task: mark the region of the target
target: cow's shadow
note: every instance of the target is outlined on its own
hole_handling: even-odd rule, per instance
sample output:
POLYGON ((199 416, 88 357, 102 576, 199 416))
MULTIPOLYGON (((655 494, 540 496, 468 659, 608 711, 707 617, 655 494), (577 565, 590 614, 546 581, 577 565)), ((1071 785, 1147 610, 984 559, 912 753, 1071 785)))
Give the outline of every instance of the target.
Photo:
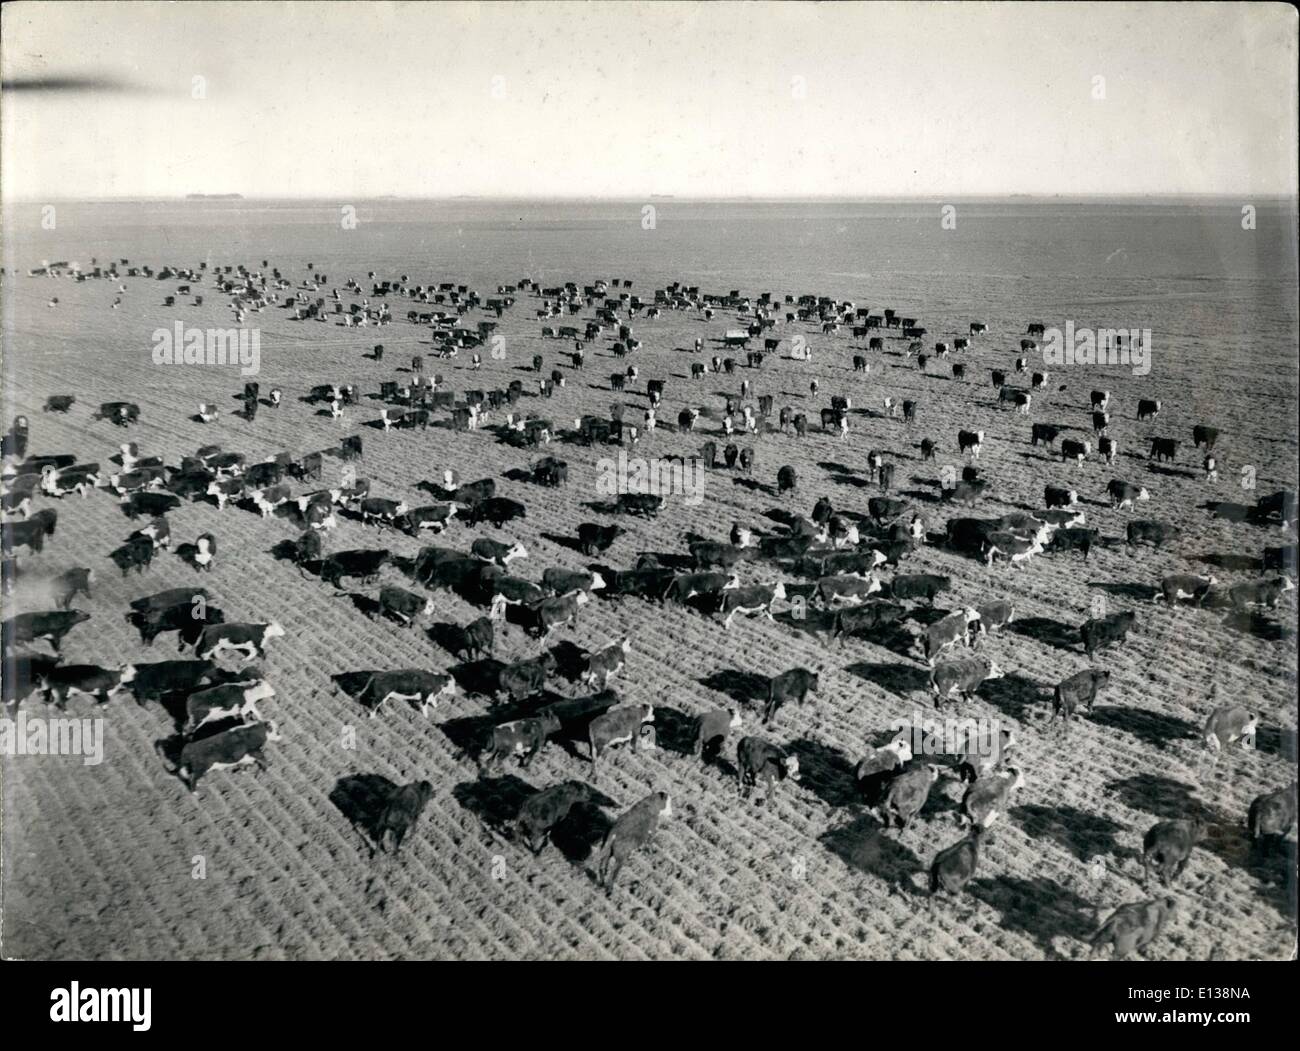
POLYGON ((1111 820, 1067 805, 1053 806, 1028 804, 1012 807, 1011 813, 1026 833, 1034 838, 1056 843, 1084 862, 1098 856, 1125 857, 1133 854, 1120 846, 1118 835, 1127 831, 1125 827, 1111 820))
POLYGON ((1164 750, 1173 742, 1198 739, 1199 735, 1197 727, 1183 719, 1143 709, 1120 706, 1097 706, 1088 718, 1095 724, 1131 734, 1146 744, 1164 750))
POLYGON ((1190 784, 1167 777, 1153 774, 1140 774, 1109 782, 1104 787, 1106 793, 1114 795, 1129 808, 1145 812, 1164 819, 1180 819, 1203 813, 1203 805, 1195 796, 1195 788, 1190 784))
POLYGON ((452 796, 458 804, 476 816, 484 826, 494 830, 501 831, 518 817, 523 804, 538 790, 511 773, 499 777, 478 779, 457 784, 452 788, 452 796))
POLYGON ((869 682, 878 685, 904 699, 912 699, 915 693, 929 690, 929 677, 927 671, 912 665, 863 662, 848 665, 845 670, 869 682))
POLYGON ((840 751, 817 741, 801 738, 788 744, 788 751, 799 759, 800 784, 829 806, 835 807, 852 805, 860 801, 860 794, 857 787, 854 762, 840 751))
POLYGON ((818 840, 832 853, 852 869, 879 877, 904 893, 917 891, 913 878, 924 871, 920 858, 895 838, 886 834, 884 827, 870 816, 861 816, 847 824, 827 831, 818 840))
POLYGON ((747 706, 766 702, 770 681, 767 677, 753 673, 731 669, 723 669, 698 680, 703 685, 709 688, 726 694, 740 704, 747 706))
POLYGON ((1054 947, 1054 937, 1060 934, 1077 941, 1087 940, 1095 928, 1091 903, 1055 881, 1042 876, 1027 879, 1005 876, 972 880, 967 889, 971 896, 1001 913, 999 923, 1005 929, 1022 932, 1031 937, 1048 957, 1062 956, 1054 947))
POLYGON ((1005 630, 1059 649, 1070 650, 1077 650, 1081 641, 1078 627, 1045 617, 1029 617, 1016 620, 1007 625, 1005 630))

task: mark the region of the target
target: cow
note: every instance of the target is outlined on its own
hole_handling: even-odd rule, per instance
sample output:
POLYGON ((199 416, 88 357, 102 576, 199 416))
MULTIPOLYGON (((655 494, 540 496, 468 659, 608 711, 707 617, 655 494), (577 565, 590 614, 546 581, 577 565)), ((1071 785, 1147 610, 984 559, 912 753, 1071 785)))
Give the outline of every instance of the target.
POLYGON ((1031 430, 1031 444, 1037 446, 1040 441, 1050 447, 1056 440, 1059 435, 1061 428, 1045 423, 1033 423, 1031 430))
POLYGON ((37 673, 38 682, 47 703, 53 703, 62 711, 68 697, 73 694, 90 697, 100 704, 106 703, 121 689, 129 688, 135 676, 135 666, 127 665, 119 669, 109 669, 87 664, 67 665, 61 664, 37 673))
POLYGON ((827 641, 838 640, 842 646, 845 637, 863 634, 901 621, 906 614, 905 608, 897 604, 882 602, 872 602, 859 607, 852 607, 836 611, 832 620, 827 641))
POLYGON ((615 503, 615 509, 617 513, 653 518, 663 506, 663 497, 648 493, 622 493, 617 496, 615 503))
POLYGON ((1254 748, 1255 737, 1259 722, 1259 716, 1240 705, 1227 705, 1215 709, 1207 719, 1202 736, 1203 743, 1207 749, 1217 754, 1226 746, 1239 742, 1244 751, 1254 748))
POLYGON ((1098 441, 1098 451, 1099 455, 1103 456, 1108 464, 1112 464, 1117 456, 1119 451, 1118 442, 1113 438, 1106 436, 1101 436, 1098 441))
POLYGON ((757 787, 761 779, 764 786, 764 802, 770 801, 776 782, 788 778, 794 782, 800 779, 798 758, 788 754, 785 750, 758 737, 747 736, 740 740, 737 750, 737 772, 739 793, 742 799, 748 798, 751 786, 757 787))
MULTIPOLYGON (((522 604, 521 621, 525 631, 534 636, 543 639, 548 638, 551 632, 565 624, 576 623, 579 608, 588 601, 588 593, 580 591, 573 594, 527 601, 522 604)), ((494 615, 499 615, 503 610, 504 597, 499 595, 493 605, 494 615)))
POLYGON ((245 489, 245 483, 242 477, 234 477, 214 480, 207 485, 206 495, 211 496, 216 499, 219 510, 223 510, 227 501, 239 499, 243 497, 245 489))
POLYGON ((1076 709, 1082 707, 1090 714, 1098 696, 1109 684, 1110 672, 1102 669, 1085 669, 1066 678, 1055 686, 1053 698, 1053 715, 1049 725, 1062 720, 1062 730, 1067 731, 1076 709))
POLYGON ((519 719, 493 727, 488 745, 480 758, 479 775, 483 776, 494 766, 499 766, 507 757, 518 756, 521 768, 526 768, 545 745, 550 736, 559 732, 561 728, 560 721, 553 714, 545 713, 539 716, 519 719))
POLYGON ((325 559, 321 567, 320 576, 322 580, 341 589, 344 578, 356 578, 365 583, 372 581, 391 556, 391 552, 386 550, 354 549, 336 553, 325 559))
POLYGON ((626 638, 608 645, 588 657, 581 677, 588 686, 595 687, 598 682, 600 691, 606 688, 609 677, 621 671, 630 650, 630 639, 626 638))
POLYGON ((17 614, 4 621, 0 626, 3 636, 3 651, 8 651, 14 644, 47 640, 57 654, 63 639, 74 627, 90 618, 90 614, 77 610, 34 612, 17 614))
POLYGON ((1110 402, 1110 391, 1104 391, 1092 390, 1090 396, 1090 403, 1093 410, 1100 411, 1105 411, 1110 402))
POLYGON ((93 569, 85 568, 72 568, 49 581, 50 594, 54 603, 59 609, 68 610, 74 597, 83 592, 87 597, 91 597, 90 586, 94 579, 93 569))
POLYGON ((936 695, 936 708, 941 708, 944 701, 951 698, 955 692, 963 700, 969 700, 983 682, 1003 677, 1003 672, 994 661, 985 661, 973 658, 963 658, 955 660, 938 663, 931 668, 929 682, 936 695))
POLYGON ((798 667, 782 673, 769 681, 767 699, 762 720, 765 726, 785 702, 792 701, 802 706, 808 692, 819 692, 819 675, 804 668, 798 667))
POLYGON ((976 431, 958 430, 958 439, 959 453, 964 454, 969 452, 974 459, 978 459, 984 438, 984 431, 976 431))
POLYGON ((706 713, 698 718, 695 723, 693 754, 707 762, 719 755, 729 733, 742 727, 743 721, 739 711, 734 709, 716 709, 706 713))
POLYGON ((993 600, 975 607, 976 619, 973 626, 980 636, 995 635, 1000 634, 1001 628, 1012 622, 1015 616, 1015 606, 1008 600, 993 600))
POLYGON ((246 653, 243 659, 247 662, 264 655, 266 642, 272 638, 283 637, 285 633, 283 627, 275 622, 264 624, 234 623, 211 625, 203 629, 195 646, 195 654, 200 660, 219 657, 226 649, 246 653))
POLYGON ((1281 595, 1295 589, 1295 584, 1285 575, 1267 579, 1241 583, 1230 588, 1228 595, 1234 609, 1242 613, 1254 606, 1270 609, 1275 609, 1281 595))
POLYGON ((1008 751, 1017 745, 1015 734, 1012 730, 994 728, 982 731, 972 724, 961 739, 955 768, 962 782, 973 782, 985 777, 1000 766, 1008 751))
POLYGON ((1139 421, 1155 419, 1159 412, 1162 404, 1159 400, 1139 399, 1137 410, 1137 418, 1139 421))
POLYGON ((1108 430, 1110 423, 1109 415, 1106 412, 1096 411, 1092 413, 1092 424, 1095 435, 1104 435, 1108 430))
POLYGON ((1071 439, 1061 439, 1061 448, 1062 462, 1073 458, 1080 466, 1091 452, 1091 443, 1087 441, 1078 441, 1071 439))
POLYGON ((1123 905, 1116 909, 1094 935, 1089 939, 1093 955, 1108 945, 1114 946, 1114 960, 1122 959, 1134 951, 1144 949, 1159 936, 1167 922, 1173 918, 1177 905, 1176 899, 1169 897, 1164 899, 1123 905))
POLYGON ((788 491, 793 492, 797 490, 797 476, 794 468, 789 466, 783 466, 778 470, 777 479, 777 483, 778 495, 782 495, 788 491))
POLYGON ((470 522, 474 524, 485 521, 489 522, 498 530, 513 519, 526 519, 526 508, 522 503, 508 498, 491 496, 471 506, 469 517, 470 522))
POLYGON ((189 693, 204 683, 212 683, 225 677, 214 661, 182 660, 171 660, 151 663, 139 663, 134 665, 134 675, 129 685, 139 705, 172 693, 189 693))
POLYGON ((215 536, 210 533, 204 533, 197 538, 191 559, 197 570, 209 572, 213 569, 217 548, 217 542, 215 536))
POLYGON ((214 604, 197 598, 163 607, 149 607, 133 610, 126 618, 138 628, 143 643, 150 645, 162 633, 176 631, 180 633, 177 649, 182 650, 188 645, 194 645, 206 627, 225 623, 224 613, 214 604))
POLYGON ((1150 501, 1150 492, 1144 487, 1139 486, 1117 479, 1113 479, 1108 483, 1107 491, 1112 509, 1120 510, 1133 509, 1136 502, 1150 501))
POLYGON ((637 751, 646 725, 654 722, 654 706, 645 704, 612 707, 591 720, 588 726, 589 759, 592 765, 593 779, 596 775, 596 766, 600 756, 614 746, 630 742, 633 752, 637 751))
POLYGON ((1217 582, 1214 576, 1204 577, 1192 574, 1173 574, 1163 578, 1160 590, 1154 597, 1154 601, 1163 601, 1171 607, 1182 601, 1190 601, 1193 606, 1200 607, 1212 588, 1217 582))
POLYGON ((467 660, 473 660, 492 655, 494 642, 494 630, 492 620, 488 617, 480 617, 461 629, 456 654, 467 660))
POLYGON ((1211 451, 1217 442, 1219 431, 1214 427, 1203 425, 1194 425, 1193 430, 1194 447, 1199 448, 1203 445, 1207 452, 1211 451))
POLYGON ((537 658, 518 662, 503 668, 498 673, 494 692, 499 695, 504 693, 511 701, 520 701, 540 693, 544 686, 547 676, 554 673, 558 666, 555 656, 549 651, 537 658))
POLYGON ((422 716, 427 718, 429 711, 437 707, 439 698, 455 696, 457 689, 455 681, 450 675, 417 669, 392 670, 372 673, 357 695, 357 699, 367 710, 371 718, 376 717, 383 704, 391 699, 419 705, 422 716))
POLYGON ((1126 545, 1131 556, 1135 547, 1148 543, 1158 549, 1165 543, 1179 538, 1182 532, 1176 527, 1157 521, 1139 519, 1129 523, 1126 528, 1126 545))
POLYGON ((45 522, 33 516, 25 521, 5 522, 0 529, 0 534, 3 538, 2 547, 5 555, 11 555, 16 547, 26 546, 33 555, 43 550, 45 538, 48 534, 45 522))
POLYGON ((592 802, 592 790, 586 785, 577 781, 566 781, 542 790, 528 797, 521 806, 518 815, 511 824, 511 830, 536 857, 544 848, 552 830, 566 818, 575 805, 592 802))
POLYGON ((377 522, 382 526, 387 525, 391 526, 408 513, 410 509, 405 502, 376 497, 363 497, 360 501, 358 507, 363 522, 367 524, 377 522))
POLYGON ((250 499, 260 512, 263 518, 270 517, 277 508, 289 502, 292 498, 290 487, 286 484, 278 484, 253 491, 249 494, 250 499))
POLYGON ((940 576, 929 574, 910 574, 906 575, 897 575, 889 583, 889 595, 897 601, 922 600, 932 607, 935 599, 939 594, 951 588, 951 578, 947 576, 940 576))
POLYGON ((1041 536, 1026 537, 1016 532, 1008 530, 995 530, 985 538, 981 551, 983 557, 987 565, 991 566, 996 559, 1001 558, 1005 559, 1014 566, 1043 551, 1043 542, 1041 536))
POLYGON ((1049 508, 1068 507, 1078 503, 1078 495, 1076 490, 1049 485, 1045 487, 1044 496, 1045 507, 1049 508))
POLYGON ((216 685, 190 694, 186 699, 186 721, 182 732, 187 736, 192 736, 205 724, 238 717, 245 721, 250 714, 257 723, 263 721, 256 707, 258 701, 266 700, 275 696, 275 690, 261 678, 248 681, 216 685))
POLYGON ((390 618, 407 627, 412 627, 419 616, 432 616, 435 608, 433 599, 416 594, 399 587, 387 585, 381 588, 379 595, 379 610, 381 614, 390 618))
POLYGON ((379 851, 387 852, 387 843, 391 837, 393 845, 392 854, 397 853, 405 836, 417 821, 433 794, 433 786, 428 780, 421 781, 398 787, 390 794, 375 825, 375 842, 379 851))
POLYGON ((611 895, 618 874, 628 857, 638 849, 648 844, 657 828, 660 819, 671 816, 671 801, 666 792, 658 791, 647 796, 617 818, 604 837, 596 862, 597 885, 604 887, 607 896, 611 895))
POLYGON ((927 663, 933 667, 939 655, 945 650, 960 643, 966 647, 970 646, 970 625, 980 619, 979 614, 972 608, 955 611, 929 625, 926 629, 923 642, 923 653, 927 663))
POLYGON ((885 827, 892 828, 897 820, 899 827, 906 829, 924 807, 932 787, 939 777, 939 768, 932 763, 921 766, 914 766, 904 770, 890 781, 878 810, 885 827))
POLYGON ((785 600, 786 594, 783 583, 779 581, 775 584, 741 587, 724 590, 718 593, 718 612, 724 614, 724 628, 729 629, 732 621, 738 612, 748 616, 761 614, 774 621, 771 610, 773 603, 777 600, 785 600))
POLYGON ((1152 869, 1156 870, 1162 885, 1168 887, 1171 881, 1181 875, 1195 846, 1206 837, 1208 830, 1206 822, 1197 815, 1189 819, 1180 819, 1159 822, 1150 828, 1144 837, 1142 858, 1144 874, 1144 883, 1149 883, 1152 869))
POLYGON ((1176 439, 1169 438, 1153 437, 1151 444, 1151 451, 1148 458, 1155 458, 1157 462, 1175 460, 1179 443, 1176 439))
POLYGON ((592 523, 581 523, 578 530, 578 543, 583 554, 589 557, 606 550, 611 546, 616 538, 624 532, 622 528, 616 525, 603 526, 592 523))
POLYGON ((987 776, 975 780, 966 791, 962 803, 961 817, 976 827, 989 828, 1007 809, 1012 792, 1024 786, 1023 774, 1012 766, 987 776))
POLYGON ((1258 842, 1263 837, 1285 837, 1296 820, 1296 807, 1297 785, 1294 779, 1289 786, 1256 797, 1249 806, 1247 823, 1252 839, 1258 842))
POLYGON ((1080 633, 1083 646, 1089 657, 1093 657, 1097 651, 1108 646, 1124 642, 1128 632, 1132 630, 1136 615, 1133 611, 1125 611, 1087 620, 1081 625, 1080 633))
POLYGON ((883 747, 872 749, 855 767, 855 783, 868 807, 878 804, 888 784, 903 771, 913 756, 910 744, 905 736, 899 736, 883 747))
POLYGON ((196 796, 199 781, 210 771, 236 768, 253 762, 260 769, 267 769, 262 751, 267 743, 280 741, 281 737, 276 732, 274 722, 268 721, 241 726, 186 743, 181 750, 179 765, 175 771, 192 794, 196 796))
POLYGON ((44 403, 42 411, 47 412, 68 413, 76 400, 75 395, 50 395, 44 403))
POLYGON ((935 857, 931 865, 929 879, 929 892, 932 897, 942 891, 959 895, 974 875, 977 867, 983 827, 977 825, 971 835, 940 851, 935 857))
POLYGON ((814 594, 815 598, 824 605, 831 608, 842 603, 859 603, 881 590, 881 584, 874 575, 864 577, 854 574, 830 576, 819 579, 814 594))
POLYGON ((507 544, 484 537, 475 539, 471 546, 471 555, 504 568, 513 560, 527 557, 527 551, 522 544, 516 542, 507 544))
POLYGON ((914 423, 916 418, 917 402, 910 400, 904 400, 902 404, 902 415, 905 423, 914 423))

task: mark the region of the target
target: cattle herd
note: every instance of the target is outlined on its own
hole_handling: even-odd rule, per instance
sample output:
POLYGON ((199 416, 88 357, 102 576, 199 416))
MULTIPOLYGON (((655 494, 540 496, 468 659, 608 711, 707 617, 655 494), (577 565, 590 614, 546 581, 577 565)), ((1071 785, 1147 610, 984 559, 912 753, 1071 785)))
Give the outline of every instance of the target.
MULTIPOLYGON (((102 404, 82 391, 44 391, 46 414, 85 415, 105 454, 87 463, 46 445, 39 417, 15 419, 3 444, 4 593, 39 582, 51 605, 3 620, 4 698, 7 715, 37 698, 61 711, 71 701, 106 705, 123 693, 164 708, 177 724, 157 756, 191 793, 222 790, 221 770, 274 763, 276 691, 257 666, 285 627, 229 620, 205 586, 150 590, 146 580, 163 551, 183 559, 201 582, 222 556, 222 524, 233 514, 292 522, 298 537, 274 556, 331 595, 352 586, 377 590, 367 613, 400 634, 428 624, 447 590, 481 610, 442 645, 456 661, 371 671, 351 696, 370 719, 405 704, 429 718, 469 693, 491 701, 493 718, 462 755, 486 779, 561 743, 573 760, 573 778, 538 787, 492 834, 537 854, 576 807, 612 805, 595 786, 621 749, 726 769, 734 794, 758 806, 801 780, 800 757, 779 737, 783 707, 825 703, 820 667, 776 668, 750 702, 694 712, 693 758, 675 758, 656 745, 656 706, 622 702, 618 685, 639 642, 634 634, 583 645, 582 614, 590 603, 679 604, 727 629, 755 616, 820 639, 829 660, 855 639, 904 639, 938 712, 980 713, 980 691, 1006 674, 990 653, 1018 613, 1001 581, 1033 573, 1036 561, 1176 545, 1181 532, 1160 517, 1161 491, 1117 475, 1099 492, 1082 492, 1077 468, 1095 455, 1122 472, 1121 440, 1141 444, 1153 464, 1186 462, 1184 437, 1160 434, 1161 401, 1122 405, 1104 389, 1054 419, 1020 420, 1060 387, 1019 357, 1014 371, 991 370, 994 398, 973 377, 998 334, 979 321, 927 349, 920 320, 823 296, 717 294, 671 282, 643 301, 620 279, 546 286, 526 278, 482 295, 465 285, 375 279, 324 295, 329 279, 314 270, 296 286, 276 268, 132 268, 124 261, 94 271, 102 279, 146 278, 178 283, 171 303, 201 287, 229 298, 235 319, 277 308, 304 322, 342 318, 348 327, 401 325, 396 299, 412 303, 404 318, 430 345, 373 390, 342 378, 297 391, 244 384, 237 427, 256 427, 259 413, 341 416, 362 426, 329 449, 291 450, 259 461, 223 444, 204 444, 172 464, 129 439, 143 414, 124 391, 102 404), (395 429, 428 432, 430 462, 448 428, 520 450, 516 481, 563 493, 575 482, 560 447, 609 447, 649 455, 658 431, 701 435, 697 457, 661 456, 668 469, 700 468, 771 495, 780 507, 769 521, 722 523, 717 536, 684 536, 682 549, 614 567, 599 561, 616 541, 672 507, 673 492, 624 491, 596 504, 566 545, 591 561, 581 570, 552 565, 525 576, 531 553, 502 530, 529 517, 526 503, 442 463, 422 505, 372 490, 362 472, 367 448, 395 429), (97 503, 108 542, 97 552, 143 592, 122 611, 146 647, 174 634, 177 658, 110 668, 67 660, 91 616, 74 605, 95 586, 95 569, 60 547, 58 503, 68 497, 97 503), (922 372, 946 371, 969 391, 970 422, 953 434, 925 434, 925 401, 879 396, 871 384, 887 353, 922 372), (529 305, 558 351, 500 389, 456 389, 439 368, 473 378, 494 346, 498 320, 529 305), (635 330, 672 310, 688 318, 736 317, 715 356, 696 338, 688 376, 646 375, 635 330), (985 420, 1009 412, 1044 484, 1042 507, 978 514, 999 492, 985 420), (781 449, 824 432, 872 493, 864 499, 804 501, 797 469, 782 462, 781 449), (855 350, 838 367, 841 387, 812 411, 778 403, 811 351, 808 338, 780 339, 780 331, 830 334, 850 330, 855 350), (562 415, 566 392, 595 357, 617 361, 608 389, 645 398, 641 414, 562 415), (922 549, 974 562, 990 583, 982 602, 950 604, 952 577, 905 566, 922 549), (961 470, 946 469, 929 502, 897 489, 896 473, 955 449, 961 470), (173 537, 168 515, 184 504, 205 506, 207 527, 197 536, 173 537), (538 655, 509 663, 494 658, 501 635, 518 630, 538 655), (1088 527, 1087 504, 1129 514, 1122 536, 1088 527), (370 530, 370 546, 342 548, 330 543, 340 518, 370 530), (703 379, 745 376, 723 400, 700 392, 703 379), (398 532, 424 542, 415 558, 401 558, 386 540, 398 532), (892 436, 875 448, 857 440, 857 430, 892 436)), ((1266 534, 1254 578, 1229 584, 1189 570, 1150 581, 1150 596, 1121 611, 1097 605, 1069 641, 1090 665, 1054 684, 1050 732, 1064 739, 1111 686, 1106 653, 1175 606, 1221 620, 1224 631, 1253 631, 1289 615, 1296 561, 1296 494, 1277 490, 1242 504, 1210 502, 1205 512, 1249 535, 1266 534)), ((952 843, 935 820, 929 892, 959 896, 978 871, 991 828, 1035 772, 1016 760, 1016 734, 976 728, 953 750, 923 748, 907 732, 861 747, 855 782, 863 805, 887 829, 919 822, 941 776, 961 782, 963 837, 952 843)), ((1162 894, 1115 910, 1091 938, 1122 956, 1154 942, 1174 907, 1168 893, 1209 831, 1199 812, 1155 824, 1143 840, 1142 866, 1162 894)), ((593 856, 592 878, 609 895, 631 854, 648 848, 675 801, 650 783, 608 826, 593 856)), ((372 853, 394 854, 445 786, 421 779, 390 791, 369 828, 372 853)), ((1202 746, 1220 774, 1230 746, 1252 747, 1262 713, 1226 698, 1205 721, 1202 746)), ((1287 837, 1295 819, 1295 783, 1260 794, 1240 820, 1265 850, 1287 837)), ((1216 448, 1230 438, 1207 419, 1189 434, 1205 484, 1217 481, 1216 448)), ((220 408, 204 402, 191 421, 218 424, 220 408)), ((815 379, 798 401, 822 397, 815 379)))

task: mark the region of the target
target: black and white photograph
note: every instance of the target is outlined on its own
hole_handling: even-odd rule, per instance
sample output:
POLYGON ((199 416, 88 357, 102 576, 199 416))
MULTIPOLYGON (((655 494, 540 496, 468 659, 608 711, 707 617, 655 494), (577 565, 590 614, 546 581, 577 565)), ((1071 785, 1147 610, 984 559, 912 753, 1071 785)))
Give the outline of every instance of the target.
MULTIPOLYGON (((0 727, 0 956, 14 964, 240 961, 786 961, 1141 962, 1153 989, 1105 1005, 1105 1021, 1249 1022, 1248 982, 1163 1003, 1162 964, 1296 960, 1298 305, 1296 8, 1272 3, 338 2, 26 2, 0 10, 0 356, 3 445, 3 709, 0 727)), ((148 1021, 64 967, 35 1011, 53 1021, 148 1021)))

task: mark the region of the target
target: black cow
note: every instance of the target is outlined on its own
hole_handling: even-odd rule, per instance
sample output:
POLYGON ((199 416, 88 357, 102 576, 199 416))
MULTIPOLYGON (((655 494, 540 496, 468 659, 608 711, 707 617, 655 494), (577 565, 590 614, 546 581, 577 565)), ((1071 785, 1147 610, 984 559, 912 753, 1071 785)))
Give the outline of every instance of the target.
POLYGON ((765 726, 785 702, 793 701, 802 706, 808 692, 819 692, 819 675, 804 668, 796 667, 780 674, 769 681, 768 694, 762 721, 765 726))
POLYGON ((761 779, 765 787, 763 802, 770 801, 776 782, 788 778, 797 782, 800 778, 798 757, 788 754, 785 750, 762 739, 753 736, 741 738, 737 751, 737 768, 739 792, 742 798, 748 797, 751 786, 757 786, 761 779))
POLYGON ((386 844, 390 837, 393 843, 392 854, 397 853, 404 838, 417 821, 433 794, 433 786, 429 781, 424 780, 396 788, 389 796, 375 828, 375 839, 378 850, 386 852, 386 844))
POLYGON ((64 636, 80 623, 90 619, 90 614, 78 610, 21 613, 6 619, 1 626, 3 652, 8 652, 15 644, 45 640, 49 641, 55 652, 59 651, 64 636))
POLYGON ((1133 627, 1136 615, 1132 610, 1090 619, 1081 626, 1080 631, 1083 646, 1090 658, 1099 650, 1110 645, 1124 642, 1128 633, 1133 627))

